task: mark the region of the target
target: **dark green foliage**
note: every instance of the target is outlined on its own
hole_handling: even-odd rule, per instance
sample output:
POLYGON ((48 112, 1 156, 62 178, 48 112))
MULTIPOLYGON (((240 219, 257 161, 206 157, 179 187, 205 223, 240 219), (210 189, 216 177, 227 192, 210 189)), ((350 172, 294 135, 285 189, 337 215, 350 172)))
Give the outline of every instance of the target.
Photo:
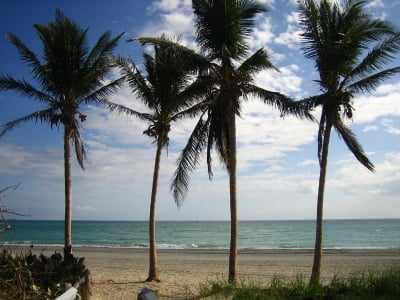
POLYGON ((38 256, 31 253, 31 251, 24 253, 21 251, 18 255, 9 249, 2 249, 0 256, 0 299, 53 299, 63 293, 67 285, 73 285, 78 282, 82 282, 78 290, 82 299, 89 299, 90 294, 89 285, 89 271, 84 264, 84 258, 79 258, 75 257, 71 254, 64 258, 61 254, 56 252, 49 257, 42 254, 38 256))
POLYGON ((0 299, 36 299, 40 294, 36 292, 34 288, 34 282, 30 271, 27 265, 26 255, 15 255, 9 251, 3 249, 0 255, 0 299))
POLYGON ((341 276, 335 275, 328 285, 309 285, 305 277, 299 274, 293 281, 287 282, 277 277, 273 278, 267 289, 256 283, 243 281, 237 285, 231 284, 223 280, 219 282, 207 284, 211 287, 202 287, 200 291, 200 297, 208 296, 212 299, 259 300, 264 299, 284 300, 285 299, 310 300, 352 300, 356 299, 363 300, 381 299, 390 300, 399 299, 400 293, 400 266, 381 271, 366 271, 355 273, 345 276, 341 276))

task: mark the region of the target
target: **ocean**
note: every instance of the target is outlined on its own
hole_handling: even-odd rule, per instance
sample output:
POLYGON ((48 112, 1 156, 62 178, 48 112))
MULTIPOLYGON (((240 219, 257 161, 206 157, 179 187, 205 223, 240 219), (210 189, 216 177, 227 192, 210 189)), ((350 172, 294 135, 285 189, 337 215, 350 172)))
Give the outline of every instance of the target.
MULTIPOLYGON (((375 249, 400 248, 400 219, 373 219, 369 220, 324 220, 324 241, 323 245, 325 249, 375 249)), ((239 249, 314 249, 315 221, 309 220, 303 221, 239 221, 239 234, 238 241, 239 249)), ((230 223, 226 221, 157 221, 157 243, 159 249, 228 249, 230 237, 230 223)), ((144 221, 74 221, 72 232, 73 245, 83 247, 141 248, 148 248, 148 223, 144 221)), ((0 232, 0 245, 63 246, 63 221, 40 221, 10 220, 11 230, 0 232)))

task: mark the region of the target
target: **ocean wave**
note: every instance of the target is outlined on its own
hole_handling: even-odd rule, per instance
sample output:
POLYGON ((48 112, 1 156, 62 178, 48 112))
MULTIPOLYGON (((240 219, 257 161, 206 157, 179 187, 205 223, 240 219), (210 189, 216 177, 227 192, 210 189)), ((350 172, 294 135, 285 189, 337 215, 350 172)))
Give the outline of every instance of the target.
MULTIPOLYGON (((229 247, 223 247, 199 246, 195 244, 185 245, 187 244, 171 244, 161 243, 157 245, 157 249, 164 250, 229 250, 229 247)), ((76 248, 98 248, 121 249, 149 249, 148 244, 132 245, 111 245, 103 244, 105 245, 89 244, 74 244, 73 247, 76 248)), ((0 246, 5 246, 10 247, 14 246, 29 247, 33 247, 37 249, 43 247, 59 248, 61 249, 65 246, 62 244, 33 244, 29 242, 15 242, 11 243, 7 242, 1 242, 0 246)), ((281 250, 312 250, 315 248, 307 247, 239 247, 238 251, 239 250, 244 251, 256 251, 281 250)), ((373 247, 369 246, 367 247, 324 247, 323 250, 383 250, 400 249, 399 247, 373 247)))

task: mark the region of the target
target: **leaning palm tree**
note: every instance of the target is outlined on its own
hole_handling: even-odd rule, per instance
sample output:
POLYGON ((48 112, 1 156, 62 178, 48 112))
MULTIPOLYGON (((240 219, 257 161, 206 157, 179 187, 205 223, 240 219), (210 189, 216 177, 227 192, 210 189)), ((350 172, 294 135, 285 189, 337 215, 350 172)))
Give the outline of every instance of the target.
MULTIPOLYGON (((261 48, 249 56, 249 46, 246 39, 250 36, 257 15, 266 11, 266 6, 253 1, 243 0, 192 0, 196 23, 196 38, 202 52, 195 54, 188 49, 185 53, 202 63, 196 83, 198 87, 202 87, 203 104, 207 107, 202 113, 190 137, 177 162, 177 168, 173 177, 171 187, 176 203, 181 206, 188 191, 190 174, 198 166, 201 152, 206 149, 209 178, 212 179, 212 149, 216 150, 222 163, 227 169, 229 175, 231 232, 228 281, 235 283, 237 274, 238 225, 237 210, 236 129, 236 116, 240 116, 243 102, 250 97, 256 97, 286 113, 293 113, 298 116, 311 118, 307 111, 283 95, 278 93, 269 91, 254 85, 254 77, 259 71, 267 69, 274 69, 265 50, 261 48)), ((141 43, 158 43, 152 38, 140 38, 141 43)))
POLYGON ((77 161, 83 170, 86 156, 85 146, 80 134, 80 123, 86 120, 86 116, 81 111, 83 105, 91 103, 96 104, 111 104, 107 99, 123 82, 123 78, 111 81, 105 85, 106 76, 115 65, 112 53, 121 35, 112 38, 110 32, 104 33, 98 40, 94 47, 90 49, 87 44, 87 29, 82 29, 57 9, 55 15, 55 21, 45 25, 34 24, 34 28, 43 45, 43 61, 16 36, 11 33, 6 34, 9 41, 17 48, 23 62, 30 66, 35 85, 23 80, 19 80, 7 75, 0 74, 0 90, 11 90, 45 105, 44 108, 4 124, 0 132, 0 137, 22 123, 30 121, 40 121, 56 127, 62 126, 64 130, 64 166, 65 188, 65 220, 64 253, 69 254, 72 250, 72 206, 70 146, 74 145, 77 161))
POLYGON ((332 127, 336 130, 356 159, 370 171, 374 171, 374 166, 368 158, 355 135, 345 123, 346 119, 352 119, 354 112, 353 104, 356 96, 361 93, 370 93, 384 80, 395 74, 400 72, 400 67, 382 69, 384 65, 394 59, 394 54, 400 50, 400 34, 390 23, 380 20, 365 12, 366 1, 352 0, 343 1, 341 6, 338 2, 325 0, 301 0, 299 6, 305 57, 313 59, 320 78, 318 82, 323 93, 307 100, 310 106, 322 106, 318 135, 318 154, 320 169, 317 206, 316 234, 313 267, 310 281, 311 285, 320 283, 320 276, 322 252, 322 234, 323 204, 329 145, 332 127))
MULTIPOLYGON (((194 68, 192 61, 185 59, 185 55, 179 49, 163 45, 154 45, 154 57, 146 53, 143 54, 145 68, 147 75, 142 74, 132 60, 128 59, 120 58, 120 63, 123 72, 133 93, 138 97, 138 100, 145 104, 150 112, 140 112, 127 108, 119 109, 120 111, 137 117, 149 123, 149 127, 143 133, 154 139, 156 146, 156 150, 150 204, 149 227, 149 272, 147 281, 160 281, 158 271, 157 256, 156 233, 156 209, 158 182, 159 177, 161 157, 163 148, 168 148, 169 142, 169 134, 172 123, 187 117, 193 116, 202 109, 202 104, 196 104, 196 100, 198 96, 197 88, 192 84, 194 68)), ((161 40, 169 41, 162 36, 161 40)))

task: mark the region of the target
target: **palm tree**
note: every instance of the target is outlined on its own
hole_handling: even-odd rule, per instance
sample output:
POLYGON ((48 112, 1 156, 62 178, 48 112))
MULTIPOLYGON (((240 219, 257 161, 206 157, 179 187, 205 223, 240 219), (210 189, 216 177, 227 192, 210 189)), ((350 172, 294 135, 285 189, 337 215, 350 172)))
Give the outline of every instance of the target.
POLYGON ((86 150, 79 131, 81 122, 85 121, 87 116, 81 112, 81 107, 86 104, 111 104, 107 99, 123 82, 123 78, 104 84, 105 77, 115 65, 112 55, 113 50, 122 34, 111 38, 111 33, 107 32, 102 35, 91 50, 87 45, 87 29, 82 29, 57 9, 55 15, 55 21, 45 25, 34 24, 34 28, 43 45, 43 62, 39 60, 36 54, 25 45, 18 37, 11 33, 6 34, 9 41, 17 48, 23 62, 30 66, 35 85, 23 80, 19 80, 7 75, 0 75, 0 90, 11 90, 44 104, 44 108, 4 124, 0 132, 0 137, 22 123, 30 121, 40 121, 51 126, 63 127, 64 133, 64 166, 65 188, 65 228, 64 253, 69 255, 72 251, 72 205, 70 147, 72 143, 80 167, 84 170, 84 161, 86 157, 86 150))
MULTIPOLYGON (((227 168, 229 176, 230 198, 231 232, 229 263, 229 281, 235 283, 237 274, 238 224, 237 214, 236 125, 236 116, 240 116, 243 101, 251 97, 255 97, 281 110, 283 114, 292 113, 300 117, 312 118, 302 107, 280 93, 268 91, 253 84, 255 74, 264 69, 274 69, 265 50, 261 48, 249 56, 249 47, 246 38, 250 36, 257 15, 266 11, 266 7, 253 1, 241 0, 192 0, 196 23, 197 41, 200 45, 201 53, 195 53, 188 49, 185 53, 202 63, 199 75, 195 83, 202 93, 204 109, 190 137, 177 162, 177 169, 173 177, 171 187, 175 200, 178 206, 182 204, 188 191, 190 174, 198 166, 201 152, 206 149, 209 178, 212 179, 211 156, 212 149, 215 148, 223 165, 227 168)), ((159 43, 161 42, 150 38, 140 38, 141 43, 159 43)))
POLYGON ((400 67, 390 68, 382 70, 383 66, 394 58, 394 54, 400 50, 400 33, 389 23, 375 18, 365 12, 366 1, 352 0, 347 0, 341 5, 334 1, 322 0, 302 0, 299 5, 305 56, 313 60, 320 77, 318 81, 322 94, 306 100, 309 106, 322 106, 318 135, 318 154, 320 169, 317 205, 316 236, 313 266, 310 281, 311 285, 320 283, 320 276, 322 252, 322 235, 323 203, 330 137, 332 128, 336 130, 356 159, 370 171, 374 171, 374 166, 368 158, 355 135, 345 123, 346 119, 352 119, 354 112, 353 104, 356 96, 361 93, 370 93, 384 80, 395 74, 400 72, 400 67))
MULTIPOLYGON (((154 57, 146 53, 143 56, 147 76, 142 75, 132 60, 120 58, 120 63, 124 75, 127 79, 129 85, 140 101, 144 103, 150 111, 149 113, 141 113, 128 108, 118 110, 135 116, 142 120, 146 121, 151 124, 143 133, 154 139, 156 145, 156 153, 154 167, 150 205, 149 228, 149 273, 147 281, 160 281, 158 273, 156 235, 156 211, 157 193, 161 156, 163 148, 168 148, 169 142, 169 134, 172 123, 187 117, 194 116, 203 106, 195 104, 196 96, 192 93, 197 90, 190 86, 193 81, 193 72, 194 68, 191 61, 185 59, 185 55, 178 49, 163 45, 154 45, 154 57)), ((161 40, 168 42, 163 36, 161 40)))

